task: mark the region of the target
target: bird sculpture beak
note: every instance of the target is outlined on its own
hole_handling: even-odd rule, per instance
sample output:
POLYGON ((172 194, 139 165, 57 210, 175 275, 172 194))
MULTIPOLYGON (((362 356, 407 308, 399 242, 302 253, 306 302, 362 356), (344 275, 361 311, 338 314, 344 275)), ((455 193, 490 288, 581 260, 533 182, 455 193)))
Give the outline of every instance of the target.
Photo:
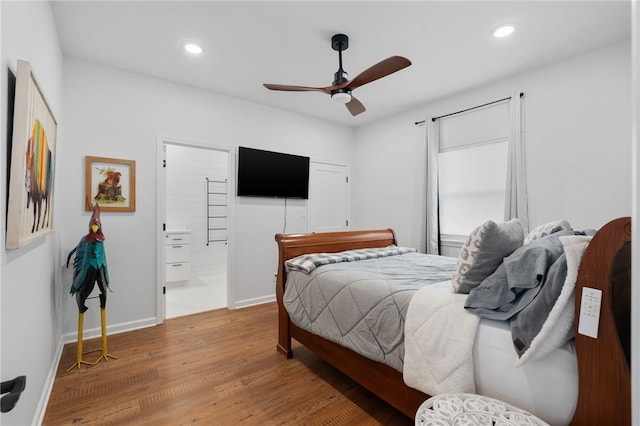
POLYGON ((99 227, 97 224, 93 224, 92 226, 91 224, 91 228, 94 233, 98 231, 97 230, 99 229, 99 227))

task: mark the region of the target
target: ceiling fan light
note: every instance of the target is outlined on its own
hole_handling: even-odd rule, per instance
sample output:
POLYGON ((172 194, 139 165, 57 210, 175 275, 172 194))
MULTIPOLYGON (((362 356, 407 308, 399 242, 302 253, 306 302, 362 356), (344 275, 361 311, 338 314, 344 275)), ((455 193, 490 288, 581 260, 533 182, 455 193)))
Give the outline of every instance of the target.
POLYGON ((347 92, 336 92, 331 95, 331 99, 335 102, 338 103, 345 104, 351 101, 351 93, 347 92))

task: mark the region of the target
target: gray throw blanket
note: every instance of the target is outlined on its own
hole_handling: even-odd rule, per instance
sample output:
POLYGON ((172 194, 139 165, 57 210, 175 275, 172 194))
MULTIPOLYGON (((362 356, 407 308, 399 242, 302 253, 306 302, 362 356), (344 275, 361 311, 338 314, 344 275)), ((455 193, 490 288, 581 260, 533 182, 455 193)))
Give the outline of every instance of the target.
POLYGON ((536 298, 510 320, 510 325, 514 346, 519 357, 520 357, 528 350, 533 339, 539 334, 548 315, 551 309, 559 298, 564 286, 568 273, 566 256, 564 252, 550 267, 545 282, 536 298))
POLYGON ((487 278, 477 287, 471 290, 465 304, 466 309, 482 317, 499 320, 508 320, 522 310, 536 297, 547 277, 549 269, 564 252, 559 236, 565 236, 574 235, 573 231, 565 230, 539 239, 519 248, 506 258, 494 273, 487 278))

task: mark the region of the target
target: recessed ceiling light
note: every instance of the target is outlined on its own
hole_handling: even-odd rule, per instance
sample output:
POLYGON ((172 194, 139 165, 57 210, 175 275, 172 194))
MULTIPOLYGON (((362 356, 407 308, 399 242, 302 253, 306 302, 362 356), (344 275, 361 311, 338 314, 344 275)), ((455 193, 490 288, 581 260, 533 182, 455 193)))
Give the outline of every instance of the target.
POLYGON ((194 43, 188 42, 183 45, 185 50, 189 53, 194 55, 198 55, 202 53, 202 47, 199 45, 194 43))
POLYGON ((507 37, 513 33, 515 29, 513 25, 505 25, 498 28, 494 31, 494 37, 499 38, 507 37))

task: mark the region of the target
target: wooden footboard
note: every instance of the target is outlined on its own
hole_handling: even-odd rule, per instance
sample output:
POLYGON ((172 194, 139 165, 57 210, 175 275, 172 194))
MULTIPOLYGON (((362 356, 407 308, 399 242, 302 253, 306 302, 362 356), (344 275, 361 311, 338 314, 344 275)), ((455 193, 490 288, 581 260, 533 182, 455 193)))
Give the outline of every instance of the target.
POLYGON ((334 253, 347 250, 364 248, 385 247, 391 244, 396 244, 395 233, 390 229, 375 230, 340 232, 289 235, 281 234, 276 234, 275 239, 277 243, 279 257, 276 284, 276 295, 279 311, 279 328, 277 350, 291 358, 291 336, 291 325, 283 301, 286 278, 286 272, 284 264, 287 260, 307 253, 334 253))
MULTIPOLYGON (((608 223, 594 236, 585 253, 581 263, 576 288, 576 331, 580 309, 580 297, 584 286, 603 290, 599 334, 597 339, 576 334, 580 388, 577 406, 572 424, 630 424, 631 408, 630 402, 631 394, 628 357, 625 353, 625 338, 630 322, 629 313, 624 313, 626 304, 616 300, 624 299, 630 288, 630 270, 630 251, 629 247, 631 226, 630 218, 621 218, 608 223)), ((279 257, 276 291, 278 307, 278 337, 277 350, 288 357, 292 357, 291 338, 295 339, 312 350, 335 367, 409 417, 414 418, 417 408, 429 396, 405 385, 401 373, 386 365, 369 359, 341 346, 306 331, 292 324, 283 303, 286 279, 285 260, 307 253, 329 253, 361 248, 382 247, 397 243, 392 229, 380 230, 325 233, 302 235, 276 235, 279 257)))

